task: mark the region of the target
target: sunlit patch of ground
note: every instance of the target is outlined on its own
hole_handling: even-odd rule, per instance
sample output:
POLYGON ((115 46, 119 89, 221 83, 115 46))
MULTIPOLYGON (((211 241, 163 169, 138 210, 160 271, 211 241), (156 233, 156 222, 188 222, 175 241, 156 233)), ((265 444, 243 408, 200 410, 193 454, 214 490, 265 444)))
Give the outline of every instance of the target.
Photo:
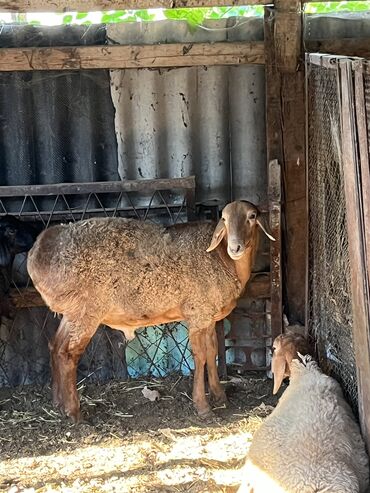
POLYGON ((189 379, 181 379, 174 388, 172 379, 158 383, 152 381, 148 384, 158 389, 162 399, 154 403, 146 400, 141 393, 143 384, 122 382, 103 386, 92 386, 84 390, 83 407, 87 408, 87 401, 96 399, 101 405, 91 406, 87 416, 90 424, 74 426, 54 412, 49 402, 49 392, 37 390, 39 401, 29 389, 16 392, 8 397, 6 411, 0 407, 0 441, 2 460, 0 464, 0 489, 14 493, 21 491, 78 493, 89 492, 236 492, 241 479, 241 468, 253 434, 267 414, 272 411, 271 382, 264 379, 240 379, 237 386, 228 391, 230 403, 227 409, 216 409, 214 418, 205 423, 194 415, 188 396, 189 379), (22 401, 32 405, 22 413, 22 401), (18 446, 13 440, 23 442, 23 446, 18 446), (18 410, 11 407, 19 401, 18 410), (126 394, 124 401, 120 401, 122 394, 126 394), (251 404, 246 406, 243 399, 251 404), (117 410, 117 400, 121 406, 117 410))

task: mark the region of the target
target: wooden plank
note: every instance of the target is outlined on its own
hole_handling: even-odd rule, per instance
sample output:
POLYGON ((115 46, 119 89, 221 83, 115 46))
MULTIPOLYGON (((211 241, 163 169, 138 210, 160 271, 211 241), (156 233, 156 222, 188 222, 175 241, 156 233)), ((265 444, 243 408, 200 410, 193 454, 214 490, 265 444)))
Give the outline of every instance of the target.
POLYGON ((35 288, 25 288, 19 289, 11 288, 9 296, 10 300, 14 307, 19 308, 28 308, 46 306, 43 300, 38 292, 35 288))
POLYGON ((370 176, 369 159, 368 144, 367 121, 364 86, 364 62, 360 60, 351 63, 354 70, 355 78, 355 101, 356 119, 358 139, 358 144, 359 158, 361 173, 361 191, 363 198, 363 214, 364 218, 363 222, 365 245, 365 251, 367 267, 367 271, 370 275, 370 195, 370 176))
MULTIPOLYGON (((257 5, 271 5, 273 0, 69 0, 65 1, 59 0, 0 0, 0 11, 7 12, 62 12, 77 11, 82 12, 112 10, 138 9, 159 8, 173 9, 175 8, 208 7, 234 6, 257 5)), ((310 2, 310 0, 303 0, 304 4, 310 2)))
POLYGON ((323 54, 332 54, 344 56, 370 58, 370 38, 343 38, 339 39, 308 40, 304 44, 306 52, 319 52, 323 54))
POLYGON ((274 8, 266 7, 264 17, 265 60, 266 119, 267 156, 267 161, 269 162, 276 158, 281 164, 283 161, 283 147, 281 121, 281 112, 282 112, 280 95, 281 91, 281 79, 280 74, 277 69, 275 52, 274 47, 274 19, 275 13, 274 8))
POLYGON ((243 6, 246 5, 268 5, 272 0, 251 0, 247 1, 243 0, 69 0, 65 1, 61 0, 0 0, 0 11, 7 12, 66 12, 75 11, 82 12, 112 10, 160 8, 172 9, 176 8, 197 7, 243 6))
POLYGON ((267 156, 268 162, 276 159, 281 165, 283 189, 283 225, 284 264, 283 273, 285 288, 284 292, 286 312, 291 323, 304 323, 305 317, 305 272, 306 230, 307 218, 305 198, 305 108, 304 85, 304 71, 302 67, 296 72, 282 72, 282 65, 278 66, 274 49, 275 19, 275 9, 266 6, 265 11, 265 55, 266 77, 266 112, 267 156))
POLYGON ((19 48, 0 48, 0 71, 60 70, 103 69, 148 68, 199 66, 252 64, 262 64, 264 60, 264 49, 263 42, 221 42, 217 43, 182 43, 147 45, 118 45, 63 47, 19 48))
POLYGON ((276 12, 276 27, 275 31, 276 47, 276 62, 281 75, 281 107, 280 122, 282 129, 283 154, 284 159, 279 161, 282 166, 282 172, 284 215, 284 240, 285 250, 284 254, 286 262, 284 275, 286 288, 287 313, 290 323, 304 323, 305 315, 305 285, 302 281, 305 277, 305 256, 306 244, 305 240, 307 219, 305 192, 305 111, 304 74, 302 32, 302 8, 300 0, 278 0, 275 4, 276 12))
POLYGON ((276 241, 270 243, 271 273, 271 334, 272 342, 282 331, 282 280, 281 257, 281 170, 279 162, 276 159, 269 162, 269 189, 270 211, 270 226, 272 234, 276 241))
MULTIPOLYGON (((276 165, 283 162, 283 140, 281 122, 281 76, 276 63, 276 56, 274 35, 275 31, 275 12, 273 8, 266 7, 264 18, 265 60, 266 100, 266 126, 267 148, 267 156, 269 167, 268 174, 272 179, 272 190, 269 189, 269 202, 280 202, 280 188, 276 188, 278 178, 276 174, 276 165), (272 170, 274 175, 269 175, 272 170)), ((271 267, 271 307, 269 317, 269 324, 271 328, 271 343, 276 336, 282 332, 282 311, 281 272, 281 261, 280 250, 281 246, 280 229, 277 219, 278 210, 274 211, 274 207, 271 203, 270 207, 270 225, 274 230, 273 235, 278 234, 277 245, 270 245, 271 267), (277 299, 280 295, 280 301, 277 299)))
POLYGON ((346 205, 347 225, 349 233, 349 249, 351 273, 351 284, 353 312, 353 324, 352 331, 356 360, 358 387, 359 416, 362 433, 369 451, 370 449, 370 352, 369 331, 370 327, 369 310, 369 274, 366 263, 364 247, 365 249, 362 200, 370 201, 369 190, 366 191, 366 195, 362 197, 360 170, 356 141, 357 141, 354 117, 354 104, 351 61, 341 60, 340 65, 342 143, 342 157, 346 205))
POLYGON ((285 280, 288 318, 290 323, 305 323, 305 284, 306 240, 307 228, 306 187, 305 180, 306 176, 305 135, 305 101, 304 70, 302 68, 294 74, 288 73, 282 75, 282 112, 281 116, 283 129, 283 148, 284 160, 282 169, 284 220, 283 229, 286 261, 285 280))
POLYGON ((283 72, 295 72, 298 68, 302 51, 302 29, 301 4, 301 0, 275 0, 275 30, 274 34, 276 55, 276 62, 279 69, 283 72))
POLYGON ((252 274, 251 278, 248 282, 246 287, 245 296, 246 297, 257 299, 266 299, 270 298, 271 294, 271 286, 270 273, 256 273, 252 274))
POLYGON ((154 179, 132 180, 82 183, 65 183, 45 185, 27 185, 5 186, 0 186, 0 197, 11 197, 31 195, 34 196, 43 196, 63 194, 65 195, 74 194, 104 193, 117 192, 129 192, 180 189, 195 189, 195 176, 190 177, 167 179, 154 179))

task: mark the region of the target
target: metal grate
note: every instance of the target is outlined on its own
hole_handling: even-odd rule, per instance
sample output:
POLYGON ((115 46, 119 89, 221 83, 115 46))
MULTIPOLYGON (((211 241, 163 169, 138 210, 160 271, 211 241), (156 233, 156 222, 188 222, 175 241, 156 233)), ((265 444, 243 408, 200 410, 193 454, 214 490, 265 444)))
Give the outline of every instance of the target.
MULTIPOLYGON (((167 225, 186 221, 194 217, 195 207, 194 198, 195 182, 193 177, 174 179, 51 185, 37 186, 0 187, 0 216, 9 212, 28 221, 35 221, 44 228, 55 222, 77 220, 99 215, 129 217, 156 222, 167 225), (19 208, 15 214, 15 203, 19 208)), ((100 381, 113 378, 136 377, 142 375, 164 376, 174 370, 188 375, 193 368, 186 327, 180 322, 138 331, 135 339, 127 344, 121 332, 104 327, 100 328, 93 338, 80 361, 78 378, 81 382, 86 378, 100 381)), ((0 317, 0 387, 48 382, 50 376, 48 342, 53 336, 59 324, 59 319, 46 308, 38 294, 31 286, 26 267, 26 256, 22 254, 17 256, 13 265, 11 299, 17 308, 13 318, 0 317)))
POLYGON ((357 390, 356 367, 352 338, 352 312, 348 242, 345 199, 341 157, 340 111, 338 93, 338 79, 337 70, 321 66, 309 65, 307 72, 308 110, 308 189, 309 211, 308 315, 309 331, 315 340, 319 359, 321 366, 339 380, 353 408, 357 410, 357 390))

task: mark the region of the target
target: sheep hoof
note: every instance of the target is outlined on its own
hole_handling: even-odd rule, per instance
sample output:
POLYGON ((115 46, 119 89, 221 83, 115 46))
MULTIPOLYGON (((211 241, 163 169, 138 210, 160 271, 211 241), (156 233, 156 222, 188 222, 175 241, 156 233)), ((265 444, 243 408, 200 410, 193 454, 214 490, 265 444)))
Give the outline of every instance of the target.
POLYGON ((227 400, 226 394, 221 395, 216 397, 215 395, 213 398, 213 402, 216 407, 220 407, 226 405, 228 402, 228 398, 227 400))
POLYGON ((197 413, 200 418, 205 419, 209 418, 213 416, 214 416, 214 414, 211 408, 211 407, 208 406, 208 407, 200 409, 197 409, 197 413))

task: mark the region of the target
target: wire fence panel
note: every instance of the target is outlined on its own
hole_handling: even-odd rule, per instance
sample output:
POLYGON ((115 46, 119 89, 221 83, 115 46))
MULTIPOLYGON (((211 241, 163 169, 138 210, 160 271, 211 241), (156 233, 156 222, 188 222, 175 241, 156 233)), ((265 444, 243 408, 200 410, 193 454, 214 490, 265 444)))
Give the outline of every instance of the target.
MULTIPOLYGON (((170 180, 148 180, 146 189, 142 182, 136 186, 137 182, 109 182, 101 183, 52 185, 43 187, 34 186, 18 187, 0 187, 0 217, 10 212, 26 221, 31 221, 43 228, 62 221, 74 221, 94 216, 110 216, 131 217, 167 225, 185 222, 194 217, 194 179, 190 177, 170 180), (18 210, 14 211, 14 203, 20 204, 18 210), (129 183, 132 189, 127 190, 129 183)), ((174 371, 189 374, 193 367, 186 326, 182 323, 172 323, 157 327, 152 327, 139 330, 135 339, 127 343, 122 332, 105 327, 99 329, 81 358, 78 378, 81 383, 87 378, 93 381, 149 375, 160 377, 174 371)), ((25 254, 18 254, 13 264, 11 284, 11 298, 17 308, 12 317, 1 316, 0 333, 0 387, 30 384, 45 384, 50 378, 48 342, 53 338, 61 318, 48 310, 31 284, 27 271, 25 254)), ((214 210, 207 213, 214 215, 214 210)))
POLYGON ((338 89, 338 71, 334 68, 309 64, 307 72, 308 114, 308 189, 309 211, 309 250, 308 273, 308 321, 310 333, 315 340, 320 363, 324 370, 336 377, 340 382, 353 408, 357 409, 357 388, 356 365, 352 334, 353 322, 351 294, 351 280, 343 171, 341 156, 341 134, 340 105, 338 89))

